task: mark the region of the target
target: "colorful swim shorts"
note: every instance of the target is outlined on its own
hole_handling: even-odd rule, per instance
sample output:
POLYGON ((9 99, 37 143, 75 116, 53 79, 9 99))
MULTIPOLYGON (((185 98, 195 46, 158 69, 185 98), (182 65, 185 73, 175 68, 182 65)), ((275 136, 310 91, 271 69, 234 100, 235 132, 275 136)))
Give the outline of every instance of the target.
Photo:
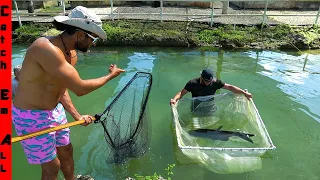
MULTIPOLYGON (((60 103, 52 110, 27 110, 16 108, 13 104, 12 111, 12 118, 14 126, 16 131, 19 136, 42 130, 48 128, 58 126, 67 123, 66 115, 63 107, 60 103)), ((26 155, 27 159, 30 164, 42 164, 53 160, 56 156, 56 147, 65 146, 70 143, 69 135, 70 131, 69 127, 61 130, 42 135, 21 141, 22 146, 26 155)))

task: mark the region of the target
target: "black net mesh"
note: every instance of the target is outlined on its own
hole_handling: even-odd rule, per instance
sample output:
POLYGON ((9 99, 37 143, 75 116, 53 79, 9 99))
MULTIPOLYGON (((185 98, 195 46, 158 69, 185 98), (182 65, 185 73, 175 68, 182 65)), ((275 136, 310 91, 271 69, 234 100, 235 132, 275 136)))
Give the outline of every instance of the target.
POLYGON ((106 109, 101 118, 101 123, 103 126, 105 133, 105 138, 109 145, 107 155, 107 162, 120 164, 125 162, 130 158, 138 157, 144 154, 149 148, 150 136, 150 117, 148 113, 147 103, 152 84, 152 77, 150 73, 138 72, 133 77, 119 93, 106 109))

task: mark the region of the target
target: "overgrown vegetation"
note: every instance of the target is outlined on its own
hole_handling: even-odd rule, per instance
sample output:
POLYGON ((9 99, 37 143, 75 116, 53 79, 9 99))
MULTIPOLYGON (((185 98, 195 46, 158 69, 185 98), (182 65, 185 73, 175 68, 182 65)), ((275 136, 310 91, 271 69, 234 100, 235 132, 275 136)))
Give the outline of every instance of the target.
POLYGON ((162 24, 158 22, 148 21, 142 22, 144 21, 112 21, 104 23, 103 27, 106 32, 108 36, 108 41, 102 44, 109 45, 146 45, 167 46, 184 46, 186 42, 184 32, 180 29, 174 26, 169 22, 162 24))
POLYGON ((13 43, 29 43, 33 42, 37 38, 44 35, 48 31, 54 27, 51 24, 47 23, 31 23, 22 26, 15 30, 12 34, 12 39, 13 43))
POLYGON ((237 47, 256 46, 259 42, 261 46, 270 47, 279 45, 279 44, 288 42, 291 40, 288 36, 291 32, 291 27, 287 25, 281 25, 261 28, 258 26, 236 26, 226 25, 210 29, 204 30, 199 33, 199 40, 209 44, 215 43, 219 45, 219 44, 226 45, 228 44, 234 48, 237 47))
POLYGON ((44 33, 49 30, 49 29, 53 27, 51 25, 51 27, 46 24, 47 25, 36 24, 32 23, 28 25, 23 25, 23 26, 15 30, 15 33, 20 35, 24 35, 39 36, 43 33, 44 33))
POLYGON ((210 44, 217 42, 224 41, 229 41, 236 42, 241 44, 246 42, 250 43, 254 41, 254 35, 250 33, 248 33, 248 29, 250 31, 256 31, 256 29, 251 27, 247 28, 239 28, 235 29, 229 25, 225 26, 221 26, 214 29, 207 29, 200 32, 198 36, 200 41, 210 44))
POLYGON ((61 6, 49 6, 51 7, 47 7, 39 9, 39 11, 37 12, 42 13, 62 13, 63 11, 63 7, 61 6))
MULTIPOLYGON (((213 47, 235 49, 241 48, 264 49, 320 49, 320 28, 317 26, 304 26, 304 27, 284 25, 270 26, 262 25, 249 26, 217 25, 210 27, 208 23, 192 22, 193 23, 169 21, 165 22, 141 20, 117 20, 113 21, 108 21, 104 22, 103 27, 108 36, 108 41, 101 42, 97 45, 128 45, 151 46, 188 46, 213 47)), ((53 28, 50 23, 35 23, 21 27, 15 30, 13 38, 14 43, 32 42, 37 37, 56 32, 49 29, 53 28)))
POLYGON ((160 174, 154 173, 153 175, 149 176, 143 176, 136 174, 134 178, 137 180, 158 180, 162 179, 171 180, 171 175, 173 175, 173 169, 175 165, 176 164, 168 164, 168 167, 164 170, 166 171, 165 176, 161 176, 160 174))

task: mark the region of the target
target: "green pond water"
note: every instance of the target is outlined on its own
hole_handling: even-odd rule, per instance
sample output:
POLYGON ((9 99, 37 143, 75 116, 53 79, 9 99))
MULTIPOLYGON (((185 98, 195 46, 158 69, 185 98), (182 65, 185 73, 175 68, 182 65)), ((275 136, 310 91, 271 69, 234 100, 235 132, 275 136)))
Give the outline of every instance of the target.
MULTIPOLYGON (((152 129, 150 149, 143 157, 129 160, 125 165, 119 166, 106 164, 106 149, 108 145, 104 139, 103 130, 101 124, 92 124, 88 127, 78 126, 71 128, 71 138, 74 148, 74 157, 76 174, 89 174, 97 180, 114 179, 124 179, 135 174, 144 175, 151 175, 155 172, 164 175, 167 164, 175 164, 171 178, 181 180, 203 179, 228 180, 235 179, 254 180, 269 179, 282 180, 286 179, 297 180, 320 180, 320 56, 320 52, 311 54, 291 52, 259 51, 202 51, 198 49, 170 48, 97 47, 92 49, 91 53, 84 55, 80 54, 76 68, 83 79, 100 77, 106 74, 111 63, 116 64, 127 71, 101 88, 83 97, 78 97, 71 93, 72 100, 80 113, 93 115, 102 112, 111 99, 118 93, 137 71, 151 72, 153 76, 153 84, 148 104, 152 129), (217 174, 208 170, 197 163, 185 163, 178 158, 184 156, 178 148, 172 121, 172 116, 169 101, 182 88, 189 79, 199 76, 201 69, 209 67, 215 70, 216 76, 225 82, 249 90, 274 144, 277 148, 272 151, 267 152, 262 161, 262 168, 252 172, 237 174, 217 174)), ((19 142, 12 145, 13 166, 13 180, 31 180, 40 179, 41 169, 39 165, 29 165, 19 142)), ((13 46, 13 66, 22 63, 27 46, 13 46)), ((74 120, 67 114, 69 122, 74 120)), ((59 179, 64 179, 60 172, 59 179)), ((13 136, 17 135, 13 128, 13 136)), ((225 89, 218 92, 225 93, 225 89)))

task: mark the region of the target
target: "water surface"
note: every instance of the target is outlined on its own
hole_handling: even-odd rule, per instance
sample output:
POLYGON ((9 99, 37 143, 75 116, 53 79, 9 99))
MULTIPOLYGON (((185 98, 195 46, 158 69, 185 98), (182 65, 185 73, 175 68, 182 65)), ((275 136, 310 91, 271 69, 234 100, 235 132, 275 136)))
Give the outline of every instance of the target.
MULTIPOLYGON (((114 179, 123 179, 134 174, 151 175, 155 172, 165 174, 165 169, 168 164, 176 164, 172 178, 181 180, 204 179, 221 179, 225 180, 240 179, 250 179, 254 180, 267 179, 289 179, 296 180, 301 179, 316 180, 320 179, 320 151, 320 54, 312 54, 289 52, 261 51, 230 51, 201 51, 197 49, 171 48, 154 48, 107 47, 103 48, 92 48, 92 53, 85 55, 79 55, 79 62, 76 67, 82 79, 96 78, 106 74, 111 62, 128 71, 87 96, 77 97, 71 92, 72 100, 80 113, 93 115, 101 112, 114 96, 118 93, 137 71, 151 72, 153 76, 153 84, 148 104, 151 116, 152 132, 150 148, 147 154, 140 158, 131 160, 126 164, 122 166, 109 165, 105 163, 106 149, 107 145, 104 139, 102 126, 98 124, 93 124, 87 127, 78 126, 71 128, 71 138, 74 148, 75 169, 77 174, 89 174, 97 180, 114 179), (169 101, 178 91, 182 89, 188 80, 199 76, 201 70, 206 67, 210 67, 216 72, 216 76, 225 82, 249 90, 272 139, 277 149, 266 154, 262 160, 263 168, 249 173, 223 175, 214 173, 195 163, 187 163, 177 146, 174 129, 172 127, 172 116, 169 101)), ((13 179, 40 179, 41 171, 40 167, 28 164, 20 144, 16 142, 13 146, 13 179)), ((21 64, 27 46, 13 46, 13 65, 21 64)), ((74 120, 68 114, 69 123, 74 120)), ((221 90, 217 93, 226 92, 221 90)), ((64 178, 60 174, 60 179, 64 178)))

